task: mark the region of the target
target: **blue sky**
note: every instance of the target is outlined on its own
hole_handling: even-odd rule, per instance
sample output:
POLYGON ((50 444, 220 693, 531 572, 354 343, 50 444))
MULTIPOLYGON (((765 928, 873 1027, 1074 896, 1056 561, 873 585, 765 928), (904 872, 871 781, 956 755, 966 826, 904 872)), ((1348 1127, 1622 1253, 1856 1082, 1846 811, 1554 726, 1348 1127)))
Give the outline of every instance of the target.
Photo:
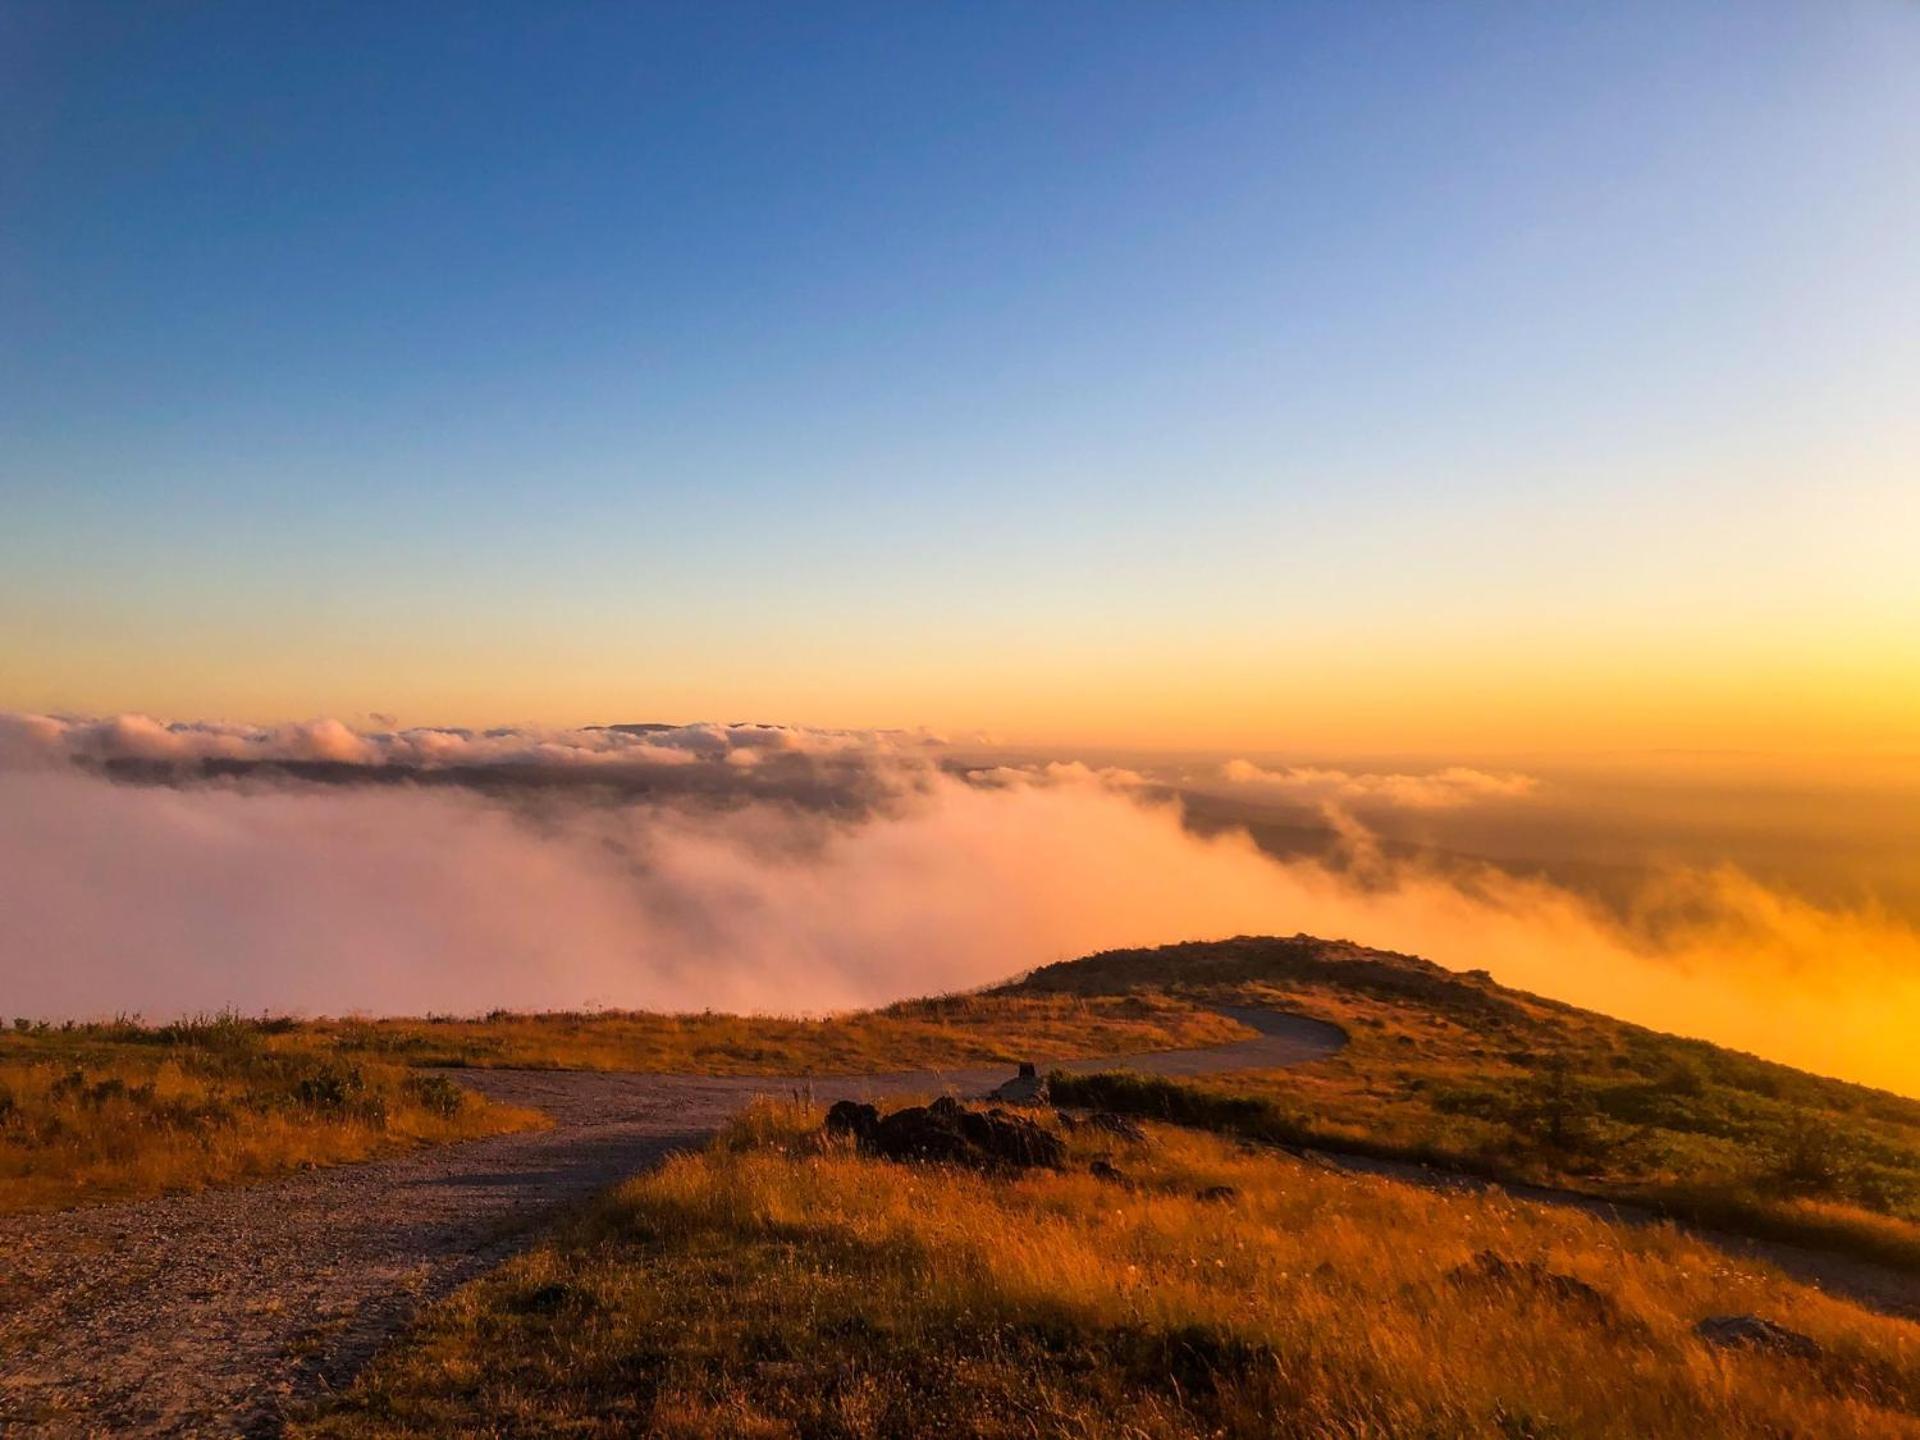
POLYGON ((1234 676, 1291 665, 1326 699, 1325 729, 1378 705, 1351 656, 1372 645, 1417 692, 1428 668, 1507 693, 1557 634, 1608 675, 1655 631, 1761 662, 1783 625, 1804 666, 1865 635, 1848 686, 1867 684, 1913 599, 1897 526, 1915 515, 1920 367, 1920 11, 1890 3, 1554 5, 7 6, 0 32, 0 704, 284 715, 386 708, 416 720, 593 719, 640 710, 1072 733, 1075 695, 1138 712, 1137 739, 1184 735, 1181 706, 1243 712, 1247 732, 1286 737, 1274 690, 1234 676))

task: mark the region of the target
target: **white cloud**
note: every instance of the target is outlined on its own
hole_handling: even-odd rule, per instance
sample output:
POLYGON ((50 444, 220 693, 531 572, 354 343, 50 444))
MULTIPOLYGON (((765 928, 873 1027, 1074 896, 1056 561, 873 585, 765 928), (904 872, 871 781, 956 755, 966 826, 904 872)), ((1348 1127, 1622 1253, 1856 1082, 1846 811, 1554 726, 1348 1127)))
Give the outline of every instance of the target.
POLYGON ((1416 953, 1547 994, 1865 1080, 1913 1088, 1911 1037, 1920 1021, 1920 937, 1883 914, 1816 906, 1729 870, 1663 872, 1624 920, 1565 888, 1484 868, 1444 871, 1355 849, 1338 863, 1267 856, 1241 831, 1195 836, 1177 807, 1063 768, 1050 782, 980 786, 935 770, 854 817, 756 801, 694 808, 552 796, 524 808, 456 787, 120 785, 65 767, 0 774, 0 975, 13 1013, 97 1015, 135 1009, 156 1017, 200 1009, 415 1012, 585 1005, 813 1012, 968 986, 1094 949, 1247 933, 1312 933, 1416 953))
POLYGON ((1314 767, 1264 768, 1244 759, 1234 759, 1221 766, 1222 777, 1234 786, 1311 802, 1341 802, 1411 809, 1451 809, 1480 803, 1525 798, 1539 789, 1538 779, 1522 774, 1489 772, 1457 766, 1423 774, 1389 773, 1357 773, 1339 769, 1314 767))
POLYGON ((968 783, 991 788, 1085 784, 1095 784, 1118 790, 1138 789, 1156 783, 1140 772, 1120 767, 1092 767, 1080 761, 1052 761, 1048 762, 974 768, 964 772, 968 783))
POLYGON ((196 761, 327 762, 368 766, 401 766, 426 770, 473 766, 678 766, 712 760, 750 767, 760 756, 909 755, 928 750, 936 741, 909 733, 845 731, 758 724, 588 727, 573 729, 510 727, 477 732, 459 728, 356 729, 330 717, 269 727, 214 721, 165 722, 143 714, 85 717, 0 713, 0 766, 69 760, 191 763, 196 761))

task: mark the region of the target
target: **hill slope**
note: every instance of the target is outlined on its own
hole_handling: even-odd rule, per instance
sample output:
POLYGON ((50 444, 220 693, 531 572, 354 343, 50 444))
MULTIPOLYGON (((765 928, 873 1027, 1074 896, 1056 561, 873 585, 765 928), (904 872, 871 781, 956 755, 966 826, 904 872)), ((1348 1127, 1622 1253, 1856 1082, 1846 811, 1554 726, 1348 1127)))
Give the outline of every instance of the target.
POLYGON ((1075 1440, 1396 1440, 1652 1440, 1911 1437, 1920 1429, 1920 1325, 1869 1313, 1665 1228, 1620 1229, 1587 1215, 1352 1175, 1192 1132, 1149 1124, 1130 1136, 1090 1122, 1065 1130, 1058 1164, 1012 1173, 878 1159, 822 1131, 820 1110, 774 1104, 751 1112, 711 1145, 623 1186, 575 1225, 430 1312, 411 1337, 292 1432, 316 1440, 405 1440, 450 1434, 693 1437, 1071 1437, 1075 1440), (1726 1348, 1709 1337, 1736 1315, 1778 1343, 1726 1348))
POLYGON ((1458 974, 1416 957, 1305 936, 1257 937, 1108 952, 1045 967, 994 992, 1005 996, 1168 996, 1191 1002, 1265 1004, 1340 1024, 1352 1042, 1340 1055, 1294 1072, 1244 1075, 1199 1089, 1076 1081, 1078 1096, 1282 1140, 1434 1162, 1498 1178, 1563 1185, 1662 1205, 1675 1213, 1755 1233, 1842 1248, 1920 1270, 1920 1102, 1649 1029, 1499 985, 1482 972, 1458 974))

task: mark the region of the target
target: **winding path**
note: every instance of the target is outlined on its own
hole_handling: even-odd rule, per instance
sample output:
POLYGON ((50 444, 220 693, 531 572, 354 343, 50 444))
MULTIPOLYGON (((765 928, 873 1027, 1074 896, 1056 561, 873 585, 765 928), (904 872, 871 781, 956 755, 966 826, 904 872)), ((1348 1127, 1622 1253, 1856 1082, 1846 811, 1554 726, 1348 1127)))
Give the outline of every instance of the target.
MULTIPOLYGON (((767 1077, 720 1078, 564 1071, 466 1071, 460 1077, 492 1097, 544 1109, 556 1122, 550 1130, 420 1150, 399 1158, 327 1169, 270 1182, 126 1204, 0 1219, 0 1435, 57 1437, 102 1435, 221 1436, 272 1434, 287 1404, 343 1384, 415 1310, 500 1261, 563 1208, 708 1136, 751 1096, 808 1087, 818 1101, 942 1091, 976 1095, 1008 1077, 1002 1067, 804 1080, 767 1077)), ((1086 1071, 1115 1066, 1173 1076, 1283 1067, 1329 1056, 1346 1042, 1337 1026, 1265 1010, 1228 1008, 1256 1037, 1219 1047, 1070 1062, 1059 1068, 1086 1071)))

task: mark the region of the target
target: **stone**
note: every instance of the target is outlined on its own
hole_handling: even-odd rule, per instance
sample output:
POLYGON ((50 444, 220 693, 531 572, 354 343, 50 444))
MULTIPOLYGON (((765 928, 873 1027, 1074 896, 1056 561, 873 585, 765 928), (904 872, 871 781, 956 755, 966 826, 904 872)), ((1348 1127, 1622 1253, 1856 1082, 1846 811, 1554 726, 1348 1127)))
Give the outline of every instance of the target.
POLYGON ((858 1127, 863 1119, 845 1111, 844 1132, 854 1135, 861 1151, 894 1161, 954 1164, 984 1170, 1018 1170, 1038 1167, 1060 1168, 1066 1151, 1060 1138, 1032 1121, 996 1107, 983 1112, 969 1109, 951 1097, 944 1097, 925 1107, 909 1107, 877 1119, 864 1139, 858 1127))
POLYGON ((1696 1335, 1709 1344, 1721 1348, 1763 1350, 1804 1359, 1816 1358, 1822 1353, 1820 1345, 1810 1337, 1759 1316, 1743 1314, 1703 1318, 1694 1328, 1696 1335))
POLYGON ((992 1091, 988 1098, 1005 1103, 1024 1106, 1039 1106, 1049 1103, 1050 1093, 1047 1079, 1039 1075, 1034 1062, 1020 1062, 1017 1077, 1002 1084, 992 1091))
POLYGON ((1616 1307, 1607 1295, 1585 1281, 1553 1270, 1536 1260, 1512 1261, 1490 1251, 1484 1251, 1447 1273, 1446 1280, 1457 1286, 1489 1286, 1513 1293, 1540 1295, 1584 1312, 1596 1320, 1612 1320, 1616 1307))
POLYGON ((853 1138, 862 1150, 870 1144, 879 1124, 878 1110, 872 1105, 842 1099, 831 1107, 825 1120, 825 1131, 830 1136, 853 1138))

